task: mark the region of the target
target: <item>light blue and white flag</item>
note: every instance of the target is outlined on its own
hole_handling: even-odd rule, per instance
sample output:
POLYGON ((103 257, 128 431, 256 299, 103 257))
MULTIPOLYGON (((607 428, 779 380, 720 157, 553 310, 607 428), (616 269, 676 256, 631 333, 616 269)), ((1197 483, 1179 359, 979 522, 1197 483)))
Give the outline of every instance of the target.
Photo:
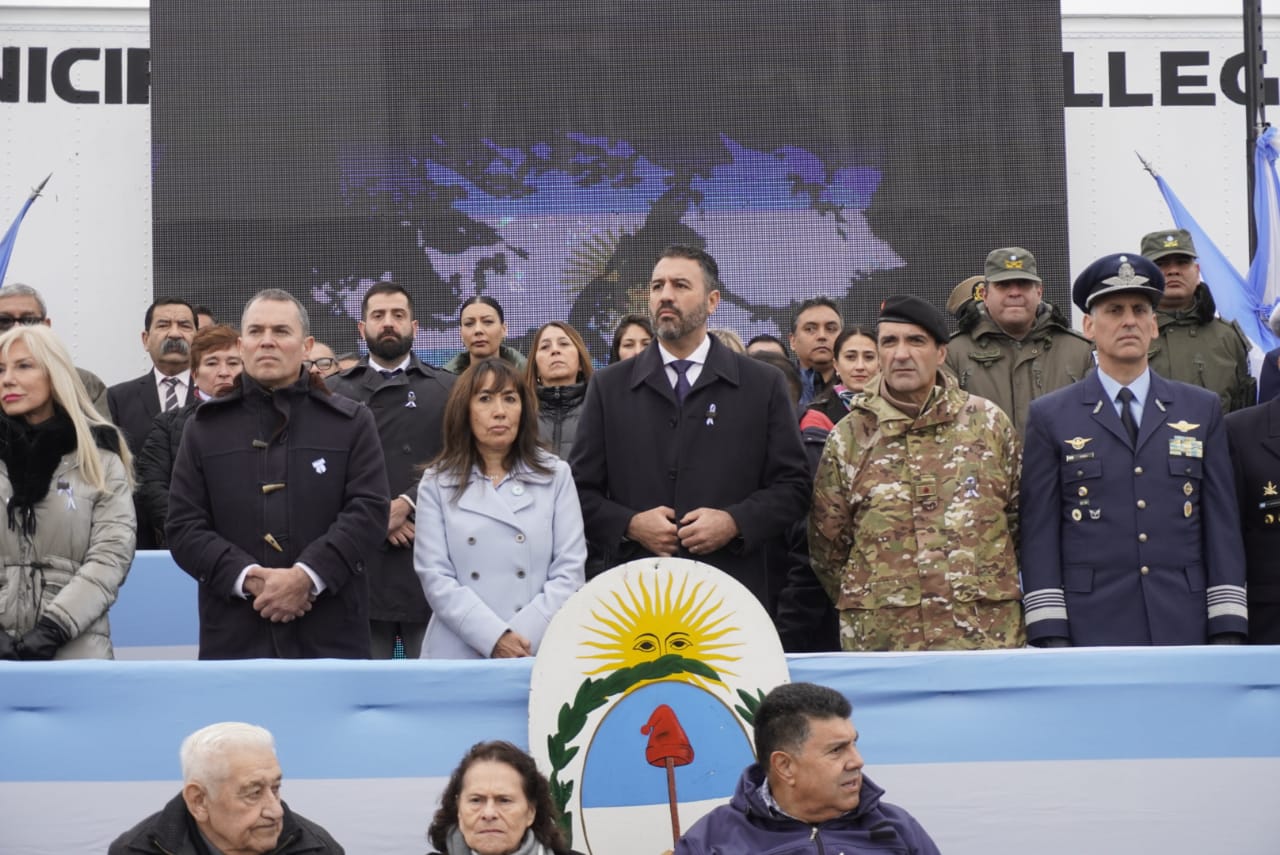
POLYGON ((24 203, 17 216, 3 237, 0 241, 0 284, 4 283, 6 272, 15 243, 20 226, 28 210, 39 195, 51 177, 51 173, 38 187, 34 188, 24 203))
MULTIPOLYGON (((1248 272, 1247 281, 1248 292, 1256 297, 1263 325, 1266 326, 1270 312, 1280 299, 1280 179, 1277 175, 1276 160, 1280 153, 1277 129, 1269 126, 1259 137, 1255 145, 1254 159, 1255 189, 1253 201, 1257 234, 1257 247, 1248 272)), ((1280 342, 1273 340, 1272 347, 1280 342)))

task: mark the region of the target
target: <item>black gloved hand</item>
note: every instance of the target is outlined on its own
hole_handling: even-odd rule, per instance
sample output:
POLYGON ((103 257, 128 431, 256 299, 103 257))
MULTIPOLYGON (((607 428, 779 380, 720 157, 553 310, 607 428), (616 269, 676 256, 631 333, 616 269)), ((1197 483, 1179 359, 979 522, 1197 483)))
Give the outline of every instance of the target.
POLYGON ((41 618, 34 627, 20 638, 17 643, 18 657, 24 661, 51 660, 58 650, 68 639, 68 634, 52 619, 46 616, 41 618))
POLYGON ((1215 645, 1241 645, 1245 643, 1245 636, 1240 633, 1236 633, 1228 632, 1215 635, 1209 638, 1209 643, 1215 645))
POLYGON ((0 629, 0 660, 18 660, 19 657, 15 641, 11 635, 6 631, 0 629))
POLYGON ((1062 637, 1048 637, 1035 642, 1035 646, 1046 649, 1051 648, 1066 648, 1071 646, 1070 640, 1062 637))

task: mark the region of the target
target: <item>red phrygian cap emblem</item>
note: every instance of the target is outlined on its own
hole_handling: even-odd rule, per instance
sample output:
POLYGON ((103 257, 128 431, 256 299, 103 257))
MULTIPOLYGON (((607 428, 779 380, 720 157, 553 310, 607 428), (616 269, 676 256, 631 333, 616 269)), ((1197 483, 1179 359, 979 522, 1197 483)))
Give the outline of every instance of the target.
POLYGON ((688 765, 693 761, 694 751, 673 710, 665 703, 655 708, 645 725, 641 729, 641 733, 649 736, 646 752, 646 760, 652 765, 660 767, 666 766, 668 759, 672 761, 671 765, 678 766, 688 765))

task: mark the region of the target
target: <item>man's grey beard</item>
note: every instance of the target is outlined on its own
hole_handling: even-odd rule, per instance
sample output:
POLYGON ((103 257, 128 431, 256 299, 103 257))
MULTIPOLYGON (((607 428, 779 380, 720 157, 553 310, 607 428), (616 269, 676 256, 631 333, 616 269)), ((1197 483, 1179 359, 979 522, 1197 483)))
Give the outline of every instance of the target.
POLYGON ((413 335, 407 336, 397 336, 393 339, 365 337, 366 343, 371 354, 385 362, 398 361, 411 351, 413 343, 413 335))

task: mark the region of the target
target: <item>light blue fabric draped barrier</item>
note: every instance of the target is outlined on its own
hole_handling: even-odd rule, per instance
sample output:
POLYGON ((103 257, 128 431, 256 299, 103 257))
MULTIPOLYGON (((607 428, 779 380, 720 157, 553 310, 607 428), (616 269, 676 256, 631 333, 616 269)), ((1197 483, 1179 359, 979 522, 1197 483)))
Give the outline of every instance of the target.
MULTIPOLYGON (((1267 855, 1280 851, 1280 823, 1275 783, 1280 774, 1280 647, 1163 649, 1023 650, 964 654, 833 654, 790 658, 791 678, 832 685, 852 699, 868 774, 888 790, 888 799, 912 810, 948 854, 1152 852, 1173 855, 1210 852, 1267 855)), ((179 789, 178 744, 186 734, 211 721, 232 719, 256 722, 274 731, 285 776, 284 793, 293 808, 327 826, 351 853, 428 852, 424 833, 447 775, 470 743, 500 737, 526 745, 530 662, 154 662, 0 663, 0 853, 102 852, 116 834, 159 807, 179 789)), ((138 567, 112 620, 117 639, 167 649, 194 641, 193 626, 175 625, 160 633, 160 618, 177 611, 194 623, 194 591, 179 571, 138 567), (129 626, 139 615, 154 618, 147 627, 129 626)))

